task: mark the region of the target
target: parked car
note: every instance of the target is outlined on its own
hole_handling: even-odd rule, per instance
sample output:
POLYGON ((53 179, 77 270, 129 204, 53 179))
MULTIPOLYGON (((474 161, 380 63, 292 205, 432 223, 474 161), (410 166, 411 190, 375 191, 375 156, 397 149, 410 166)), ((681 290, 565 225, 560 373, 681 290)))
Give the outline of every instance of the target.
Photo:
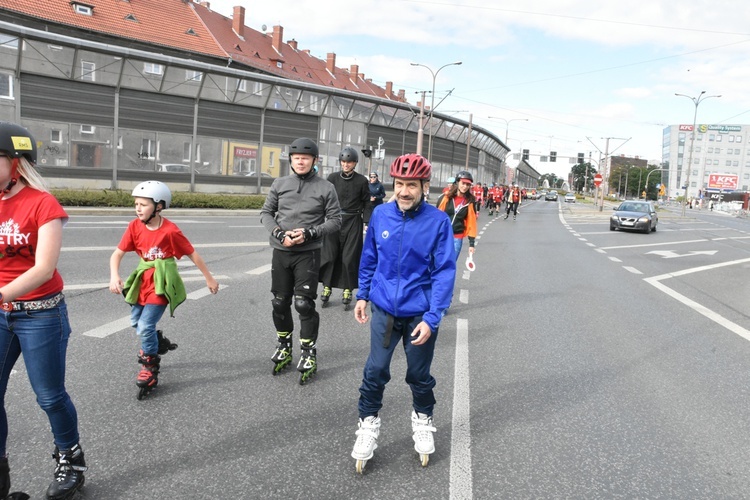
POLYGON ((557 201, 558 199, 558 195, 557 191, 551 190, 550 191, 546 193, 545 198, 546 201, 557 201))
POLYGON ((190 173, 190 166, 185 164, 163 163, 158 163, 157 166, 157 170, 162 172, 183 173, 190 173))
MULTIPOLYGON (((261 178, 273 178, 271 175, 265 172, 261 172, 261 178)), ((256 177, 257 175, 258 174, 254 171, 252 171, 244 175, 251 177, 256 177)))
POLYGON ((564 197, 564 201, 567 203, 574 203, 576 202, 576 198, 574 193, 572 192, 567 192, 564 197))
POLYGON ((647 201, 628 200, 623 202, 618 206, 614 208, 615 212, 610 219, 610 231, 621 229, 639 231, 646 233, 656 232, 658 223, 658 216, 655 208, 651 202, 647 201))

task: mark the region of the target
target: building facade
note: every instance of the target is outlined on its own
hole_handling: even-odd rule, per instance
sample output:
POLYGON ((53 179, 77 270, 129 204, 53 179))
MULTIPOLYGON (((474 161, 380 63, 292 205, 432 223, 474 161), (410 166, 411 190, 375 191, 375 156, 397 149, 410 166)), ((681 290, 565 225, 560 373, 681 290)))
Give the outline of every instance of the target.
POLYGON ((665 182, 668 188, 667 195, 671 197, 684 196, 686 187, 688 198, 699 198, 713 193, 746 192, 750 189, 750 153, 747 149, 748 138, 750 134, 750 125, 701 124, 697 124, 694 132, 692 124, 667 126, 663 132, 663 161, 662 166, 668 174, 665 182))
MULTIPOLYGON (((387 182, 387 168, 397 155, 416 151, 419 109, 403 100, 403 92, 393 94, 390 82, 382 89, 363 77, 356 66, 344 71, 334 66, 335 55, 330 53, 325 61, 313 58, 293 41, 280 42, 283 31, 276 26, 271 36, 244 27, 244 9, 235 8, 235 19, 229 19, 209 10, 207 4, 178 0, 143 0, 131 3, 114 0, 76 2, 49 0, 38 18, 30 11, 18 12, 27 2, 0 0, 0 119, 20 122, 32 132, 39 148, 39 169, 54 187, 109 187, 126 189, 145 178, 162 179, 192 190, 223 192, 258 192, 276 177, 289 174, 288 146, 297 136, 316 139, 320 147, 319 168, 324 176, 338 167, 338 154, 345 145, 373 152, 369 157, 362 155, 359 170, 377 170, 387 182), (174 39, 160 40, 136 22, 155 15, 143 6, 168 12, 170 24, 181 22, 174 39), (198 43, 192 39, 202 32, 195 25, 212 31, 198 43), (125 28, 118 28, 123 8, 134 13, 124 15, 125 28), (78 26, 79 16, 92 26, 78 26), (207 43, 207 39, 219 40, 218 47, 207 43), (200 22, 192 21, 191 14, 201 15, 200 22), (114 5, 119 9, 116 17, 110 13, 114 5)), ((434 174, 439 180, 464 168, 468 152, 470 170, 479 182, 501 182, 504 178, 502 164, 509 149, 493 133, 461 120, 435 112, 424 137, 432 136, 432 159, 434 174)))

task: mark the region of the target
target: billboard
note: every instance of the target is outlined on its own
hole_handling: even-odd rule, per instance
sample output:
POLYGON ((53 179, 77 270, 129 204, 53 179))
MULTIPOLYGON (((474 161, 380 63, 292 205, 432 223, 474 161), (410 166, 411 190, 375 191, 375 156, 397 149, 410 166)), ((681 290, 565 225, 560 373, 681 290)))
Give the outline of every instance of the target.
POLYGON ((709 174, 709 179, 707 187, 708 189, 733 190, 737 190, 738 184, 738 175, 730 174, 709 174))

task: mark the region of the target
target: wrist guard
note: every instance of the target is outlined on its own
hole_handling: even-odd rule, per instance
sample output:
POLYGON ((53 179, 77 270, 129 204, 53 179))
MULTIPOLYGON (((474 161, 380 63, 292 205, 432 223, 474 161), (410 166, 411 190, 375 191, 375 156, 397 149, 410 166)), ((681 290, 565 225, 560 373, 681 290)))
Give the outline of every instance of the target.
POLYGON ((286 234, 281 228, 277 227, 273 230, 272 236, 276 239, 277 239, 282 245, 287 235, 286 234))
POLYGON ((316 228, 312 227, 304 229, 304 240, 306 241, 310 241, 318 238, 318 231, 316 228))

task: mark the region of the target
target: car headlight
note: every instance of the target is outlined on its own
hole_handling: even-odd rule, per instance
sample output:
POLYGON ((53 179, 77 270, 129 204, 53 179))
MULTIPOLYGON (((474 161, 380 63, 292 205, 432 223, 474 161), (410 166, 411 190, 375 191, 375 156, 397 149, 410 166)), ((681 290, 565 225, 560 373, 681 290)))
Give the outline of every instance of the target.
POLYGON ((650 219, 646 216, 645 216, 638 218, 638 222, 646 223, 649 222, 650 219))
POLYGON ((611 217, 612 220, 618 220, 618 216, 613 214, 611 217))

